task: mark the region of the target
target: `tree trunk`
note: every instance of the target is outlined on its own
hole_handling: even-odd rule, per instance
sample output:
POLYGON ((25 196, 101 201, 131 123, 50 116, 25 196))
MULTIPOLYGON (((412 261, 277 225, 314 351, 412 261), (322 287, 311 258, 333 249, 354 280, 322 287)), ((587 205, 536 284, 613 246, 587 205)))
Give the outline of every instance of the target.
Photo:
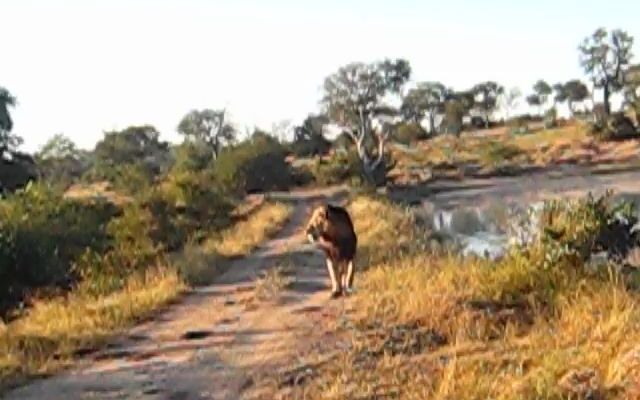
POLYGON ((574 101, 568 100, 568 106, 570 111, 571 117, 574 117, 575 112, 573 102, 574 101))
POLYGON ((610 115, 610 92, 608 83, 604 83, 606 84, 603 87, 603 100, 604 112, 607 117, 610 115))
POLYGON ((429 116, 429 123, 430 135, 435 135, 435 115, 432 113, 430 113, 429 116))

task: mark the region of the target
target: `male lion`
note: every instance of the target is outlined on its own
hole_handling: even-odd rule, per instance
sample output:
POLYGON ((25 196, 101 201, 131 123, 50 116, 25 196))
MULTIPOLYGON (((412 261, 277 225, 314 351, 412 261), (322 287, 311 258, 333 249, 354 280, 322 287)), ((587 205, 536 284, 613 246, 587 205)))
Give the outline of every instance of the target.
POLYGON ((357 245, 357 240, 352 221, 347 211, 342 207, 327 204, 317 207, 314 211, 306 227, 306 234, 309 241, 316 244, 326 254, 326 261, 332 285, 331 297, 335 298, 346 293, 351 293, 354 275, 354 261, 357 245))

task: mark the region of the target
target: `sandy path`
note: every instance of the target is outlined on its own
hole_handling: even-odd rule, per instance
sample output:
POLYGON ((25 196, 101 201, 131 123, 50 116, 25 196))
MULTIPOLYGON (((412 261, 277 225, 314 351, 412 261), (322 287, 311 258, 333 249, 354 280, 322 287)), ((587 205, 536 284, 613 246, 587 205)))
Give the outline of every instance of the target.
POLYGON ((329 300, 327 276, 322 255, 306 244, 300 230, 306 219, 314 200, 331 195, 339 196, 339 189, 334 191, 281 193, 271 196, 294 203, 293 217, 277 236, 264 244, 251 256, 237 260, 213 285, 196 289, 167 310, 151 320, 132 329, 102 351, 79 361, 72 370, 50 378, 36 381, 7 393, 5 399, 159 399, 176 400, 261 398, 260 389, 254 383, 292 362, 311 340, 329 332, 329 328, 344 311, 344 300, 329 300), (263 271, 285 262, 292 267, 295 282, 279 294, 277 301, 266 303, 252 301, 256 283, 263 271))

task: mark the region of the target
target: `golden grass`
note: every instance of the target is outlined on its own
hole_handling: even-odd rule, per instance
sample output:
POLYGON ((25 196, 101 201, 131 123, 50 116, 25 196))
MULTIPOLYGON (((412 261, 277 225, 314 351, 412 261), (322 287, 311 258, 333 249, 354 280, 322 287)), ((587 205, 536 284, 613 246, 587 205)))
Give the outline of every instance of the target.
POLYGON ((23 316, 7 325, 0 335, 0 388, 5 385, 18 382, 22 378, 37 375, 52 373, 69 364, 78 349, 93 348, 101 344, 112 335, 177 297, 185 287, 175 271, 170 268, 163 267, 149 271, 143 276, 132 276, 123 289, 107 296, 91 296, 80 290, 73 292, 67 296, 38 302, 23 316))
POLYGON ((237 257, 246 255, 267 238, 280 229, 283 224, 289 219, 293 208, 287 204, 276 202, 274 203, 266 203, 257 210, 249 215, 246 219, 235 224, 230 228, 222 232, 220 235, 207 240, 203 247, 208 251, 213 251, 224 257, 237 257))
POLYGON ((464 260, 453 255, 428 253, 422 247, 398 249, 393 241, 403 231, 400 242, 405 242, 421 231, 394 228, 399 225, 413 223, 405 211, 385 201, 360 197, 350 206, 363 247, 376 246, 378 254, 394 254, 394 257, 372 257, 369 271, 358 278, 358 293, 353 301, 357 314, 353 317, 354 329, 349 332, 351 351, 341 351, 328 362, 318 367, 315 379, 292 392, 288 398, 329 399, 357 398, 446 399, 617 399, 640 398, 640 317, 638 292, 630 288, 621 276, 613 272, 595 275, 579 271, 541 270, 526 262, 526 257, 509 257, 500 263, 464 260))

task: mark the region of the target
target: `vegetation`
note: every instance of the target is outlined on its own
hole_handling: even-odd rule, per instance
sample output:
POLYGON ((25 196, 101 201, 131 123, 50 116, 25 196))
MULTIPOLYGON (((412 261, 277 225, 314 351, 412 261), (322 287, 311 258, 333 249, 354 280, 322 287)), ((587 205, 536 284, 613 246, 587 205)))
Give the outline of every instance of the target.
POLYGON ((327 114, 334 123, 343 127, 353 140, 356 146, 357 153, 362 163, 363 173, 370 183, 377 184, 382 183, 376 178, 385 175, 377 173, 380 169, 385 170, 385 145, 389 137, 390 131, 389 122, 380 130, 374 130, 372 125, 375 121, 384 123, 386 118, 396 115, 398 111, 384 103, 385 96, 399 93, 404 85, 409 79, 411 71, 409 64, 406 60, 399 59, 394 61, 388 60, 372 64, 354 63, 343 67, 325 80, 323 103, 327 114))
MULTIPOLYGON (((353 185, 414 184, 442 177, 518 173, 525 169, 564 163, 596 163, 637 160, 640 106, 640 67, 631 63, 633 38, 623 31, 599 29, 580 46, 581 62, 589 83, 574 78, 551 85, 538 79, 526 100, 540 115, 512 115, 522 94, 518 88, 505 89, 499 82, 485 81, 461 90, 436 81, 417 82, 406 91, 413 70, 406 59, 344 64, 324 80, 321 112, 309 114, 294 130, 291 140, 284 138, 285 125, 277 127, 282 137, 258 129, 241 138, 224 109, 191 110, 176 126, 184 141, 176 145, 163 140, 155 126, 139 125, 106 132, 92 150, 81 150, 65 135, 57 134, 33 156, 19 151, 23 139, 14 132, 11 112, 18 102, 8 90, 0 86, 0 317, 0 379, 2 386, 67 365, 78 352, 89 349, 178 296, 187 286, 210 283, 233 259, 247 254, 282 226, 292 210, 288 205, 268 202, 244 216, 236 211, 248 194, 288 189, 308 178, 318 185, 348 183, 353 185), (620 93, 624 100, 620 109, 613 110, 611 98, 620 93), (566 103, 571 121, 558 118, 559 108, 566 103), (330 125, 341 133, 333 142, 325 135, 330 125), (602 103, 588 102, 601 89, 602 103)), ((500 261, 471 260, 431 247, 427 230, 409 212, 379 197, 357 197, 349 204, 360 240, 359 258, 369 268, 355 301, 359 314, 346 334, 352 346, 324 366, 304 390, 309 398, 364 397, 506 399, 626 396, 634 390, 628 382, 640 380, 637 365, 628 360, 636 356, 638 275, 619 266, 637 235, 628 228, 639 220, 628 206, 615 207, 607 198, 547 203, 529 241, 514 249, 500 261), (606 249, 609 257, 605 266, 594 265, 592 253, 606 249)), ((257 298, 269 298, 290 282, 280 269, 260 281, 257 298)))
MULTIPOLYGON (((637 392, 637 365, 631 361, 636 351, 637 293, 637 273, 615 269, 613 264, 598 265, 590 261, 591 250, 616 248, 601 241, 618 223, 619 210, 606 198, 582 198, 570 203, 548 203, 543 212, 535 239, 495 264, 481 260, 463 260, 451 254, 425 250, 424 233, 407 212, 383 200, 357 197, 350 206, 366 254, 361 264, 370 266, 361 282, 354 306, 358 313, 344 329, 348 351, 310 355, 307 361, 316 365, 312 380, 294 390, 291 397, 322 398, 382 397, 451 399, 522 398, 628 398, 637 392)), ((626 214, 632 224, 638 218, 632 213, 626 214)))

